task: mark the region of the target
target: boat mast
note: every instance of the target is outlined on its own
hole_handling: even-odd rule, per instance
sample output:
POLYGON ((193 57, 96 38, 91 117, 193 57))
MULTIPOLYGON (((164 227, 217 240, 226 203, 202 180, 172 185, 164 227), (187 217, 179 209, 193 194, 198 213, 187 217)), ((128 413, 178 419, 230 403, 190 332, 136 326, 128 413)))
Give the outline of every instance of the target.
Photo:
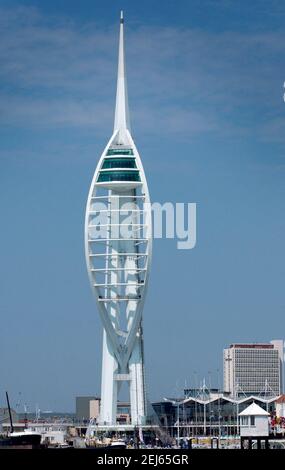
POLYGON ((6 390, 6 397, 9 414, 10 424, 11 429, 11 433, 15 432, 14 431, 14 425, 13 427, 12 417, 10 405, 9 400, 8 393, 6 390))

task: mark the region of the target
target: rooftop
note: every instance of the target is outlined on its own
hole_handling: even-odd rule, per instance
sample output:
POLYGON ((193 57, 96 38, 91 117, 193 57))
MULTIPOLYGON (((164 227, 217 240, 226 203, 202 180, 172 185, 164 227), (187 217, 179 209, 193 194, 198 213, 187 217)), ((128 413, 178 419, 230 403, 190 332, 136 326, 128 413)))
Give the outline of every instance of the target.
POLYGON ((239 416, 269 416, 270 414, 254 402, 250 405, 240 413, 239 412, 239 416))
POLYGON ((234 343, 230 345, 230 348, 232 348, 239 349, 237 348, 244 349, 274 349, 274 345, 269 343, 234 343))

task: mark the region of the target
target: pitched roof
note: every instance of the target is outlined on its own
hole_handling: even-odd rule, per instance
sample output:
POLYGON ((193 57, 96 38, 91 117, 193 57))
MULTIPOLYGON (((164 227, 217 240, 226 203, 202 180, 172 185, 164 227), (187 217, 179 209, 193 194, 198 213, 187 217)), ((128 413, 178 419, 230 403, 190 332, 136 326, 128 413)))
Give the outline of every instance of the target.
POLYGON ((240 413, 239 412, 239 416, 269 416, 270 414, 254 402, 253 403, 240 413))

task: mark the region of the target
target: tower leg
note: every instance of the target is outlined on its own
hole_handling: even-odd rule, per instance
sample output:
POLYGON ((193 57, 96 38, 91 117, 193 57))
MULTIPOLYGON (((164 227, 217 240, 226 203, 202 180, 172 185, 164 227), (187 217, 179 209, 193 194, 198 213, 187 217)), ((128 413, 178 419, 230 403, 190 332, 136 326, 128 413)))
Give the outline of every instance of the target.
POLYGON ((103 336, 103 352, 102 371, 101 394, 100 419, 100 424, 105 424, 112 425, 116 424, 117 404, 117 382, 114 378, 114 374, 117 372, 118 366, 117 361, 113 352, 113 349, 105 330, 104 329, 103 336))
POLYGON ((131 414, 131 421, 133 425, 141 425, 145 424, 146 416, 145 390, 144 381, 144 366, 143 361, 142 340, 141 336, 138 336, 135 343, 134 348, 129 361, 130 385, 130 392, 131 414))

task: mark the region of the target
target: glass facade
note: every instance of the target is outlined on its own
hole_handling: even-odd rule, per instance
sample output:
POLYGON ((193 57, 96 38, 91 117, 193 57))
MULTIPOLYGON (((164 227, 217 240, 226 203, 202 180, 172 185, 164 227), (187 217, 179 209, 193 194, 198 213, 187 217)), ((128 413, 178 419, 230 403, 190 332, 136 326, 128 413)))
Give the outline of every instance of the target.
POLYGON ((115 149, 108 149, 107 154, 107 156, 118 155, 134 155, 133 152, 133 150, 131 148, 127 149, 113 148, 115 149))
POLYGON ((98 180, 98 182, 104 182, 123 181, 131 181, 140 182, 140 180, 139 171, 108 171, 104 172, 100 172, 98 180))
MULTIPOLYGON (((239 430, 238 415, 252 403, 252 398, 242 402, 229 401, 226 397, 221 397, 209 402, 206 400, 204 404, 201 398, 187 401, 189 402, 180 403, 179 408, 176 404, 169 402, 163 402, 153 403, 153 407, 159 419, 162 426, 168 430, 169 434, 177 434, 178 414, 179 413, 180 436, 203 436, 208 435, 215 436, 219 435, 223 436, 234 435, 239 435, 239 430)), ((270 413, 274 413, 275 407, 274 400, 268 404, 258 400, 260 399, 256 395, 254 401, 262 408, 270 413)), ((242 416, 240 422, 241 426, 255 426, 256 421, 254 416, 242 416)))
POLYGON ((133 158, 109 158, 104 160, 102 167, 102 169, 122 168, 136 168, 136 164, 134 156, 133 158))

